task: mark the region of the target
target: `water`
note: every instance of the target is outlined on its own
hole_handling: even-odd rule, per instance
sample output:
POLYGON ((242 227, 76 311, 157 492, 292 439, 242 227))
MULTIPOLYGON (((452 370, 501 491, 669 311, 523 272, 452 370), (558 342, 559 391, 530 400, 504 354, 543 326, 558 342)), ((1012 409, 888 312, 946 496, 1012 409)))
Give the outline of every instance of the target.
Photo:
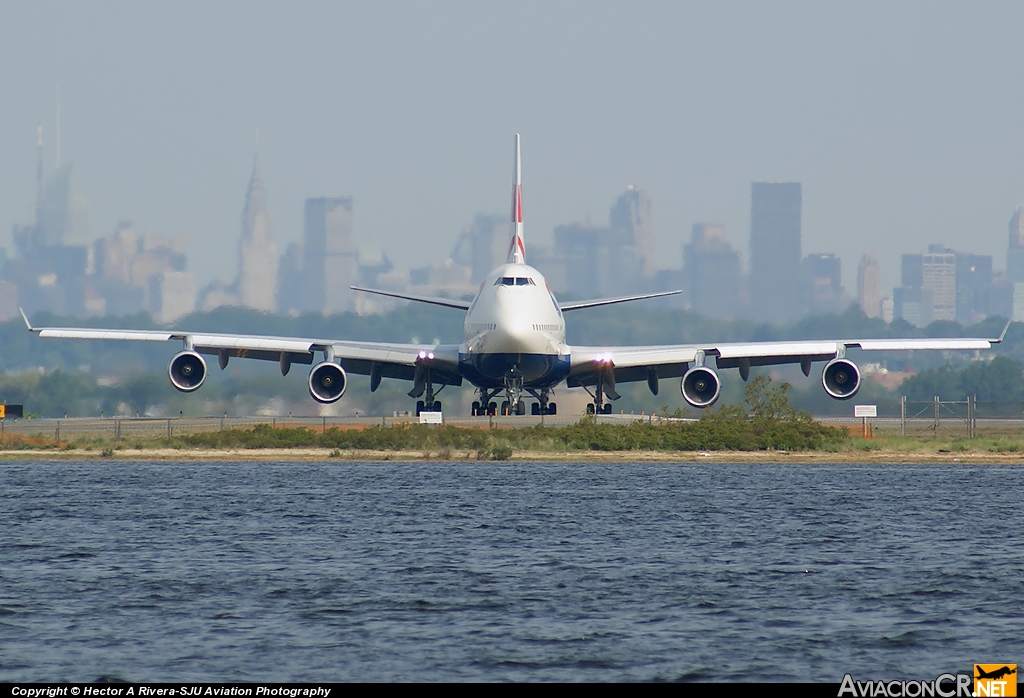
POLYGON ((762 465, 631 463, 215 463, 0 463, 0 681, 91 680, 104 675, 139 681, 255 680, 840 680, 846 671, 858 678, 930 678, 980 662, 1024 662, 1019 617, 1024 588, 1020 506, 1024 469, 1012 466, 762 465))

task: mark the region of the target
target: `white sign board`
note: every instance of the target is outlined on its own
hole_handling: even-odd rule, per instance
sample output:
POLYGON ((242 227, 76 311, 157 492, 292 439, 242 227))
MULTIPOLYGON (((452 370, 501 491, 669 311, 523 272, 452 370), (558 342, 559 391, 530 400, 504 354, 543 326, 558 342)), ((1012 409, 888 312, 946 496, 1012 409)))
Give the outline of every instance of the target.
POLYGON ((443 422, 442 412, 429 412, 425 411, 420 413, 419 420, 421 424, 442 424, 443 422))
POLYGON ((858 418, 873 418, 877 417, 877 405, 855 405, 854 412, 854 416, 858 418))

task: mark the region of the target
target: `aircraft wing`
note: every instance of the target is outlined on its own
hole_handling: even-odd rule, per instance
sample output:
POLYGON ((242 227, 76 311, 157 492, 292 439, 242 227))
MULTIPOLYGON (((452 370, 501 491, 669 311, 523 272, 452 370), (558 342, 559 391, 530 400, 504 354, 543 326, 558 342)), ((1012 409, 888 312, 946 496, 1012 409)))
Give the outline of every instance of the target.
POLYGON ((22 313, 30 331, 44 338, 122 341, 166 342, 173 340, 183 341, 183 346, 202 354, 217 356, 222 369, 230 358, 260 359, 279 362, 284 373, 291 364, 313 364, 316 351, 340 360, 344 369, 349 373, 413 380, 418 365, 428 362, 444 383, 455 385, 462 384, 458 372, 458 345, 409 344, 213 333, 179 331, 33 327, 22 313))
POLYGON ((946 338, 819 340, 785 341, 706 344, 604 347, 574 346, 570 349, 571 363, 568 386, 594 385, 598 374, 603 372, 607 380, 609 369, 614 382, 625 382, 647 380, 652 382, 659 378, 681 377, 699 358, 709 366, 713 357, 718 368, 739 368, 743 375, 753 366, 800 364, 806 375, 812 362, 828 361, 844 354, 847 349, 856 348, 866 351, 904 351, 927 350, 964 351, 989 349, 1004 339, 1008 323, 998 338, 946 338))
POLYGON ((627 302, 660 297, 681 294, 682 290, 672 290, 674 291, 659 292, 637 295, 626 296, 559 303, 559 308, 564 312, 627 302))
POLYGON ((389 297, 435 305, 467 311, 471 307, 471 302, 461 300, 428 296, 373 289, 354 286, 350 286, 350 289, 357 291, 389 297))

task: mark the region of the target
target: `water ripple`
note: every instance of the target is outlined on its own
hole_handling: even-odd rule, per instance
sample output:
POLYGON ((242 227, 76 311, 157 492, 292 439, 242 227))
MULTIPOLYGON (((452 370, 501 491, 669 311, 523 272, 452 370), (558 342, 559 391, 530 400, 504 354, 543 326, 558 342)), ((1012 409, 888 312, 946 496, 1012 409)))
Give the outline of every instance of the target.
POLYGON ((91 680, 101 675, 148 681, 257 680, 840 680, 844 673, 883 678, 927 678, 981 661, 1024 658, 1014 610, 1024 588, 1020 496, 1024 470, 1009 466, 511 463, 64 463, 2 463, 0 472, 0 681, 91 680))

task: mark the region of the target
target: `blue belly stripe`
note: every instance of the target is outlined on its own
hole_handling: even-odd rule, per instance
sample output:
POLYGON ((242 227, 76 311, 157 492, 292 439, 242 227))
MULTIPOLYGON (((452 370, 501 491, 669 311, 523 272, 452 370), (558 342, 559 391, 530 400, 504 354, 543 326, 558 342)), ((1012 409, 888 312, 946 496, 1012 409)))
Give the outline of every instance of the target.
POLYGON ((504 387, 504 378, 512 368, 517 366, 524 377, 524 387, 535 388, 550 388, 563 381, 568 376, 571 363, 569 356, 560 356, 553 354, 487 353, 481 354, 459 353, 459 368, 461 376, 477 387, 496 388, 504 387))

